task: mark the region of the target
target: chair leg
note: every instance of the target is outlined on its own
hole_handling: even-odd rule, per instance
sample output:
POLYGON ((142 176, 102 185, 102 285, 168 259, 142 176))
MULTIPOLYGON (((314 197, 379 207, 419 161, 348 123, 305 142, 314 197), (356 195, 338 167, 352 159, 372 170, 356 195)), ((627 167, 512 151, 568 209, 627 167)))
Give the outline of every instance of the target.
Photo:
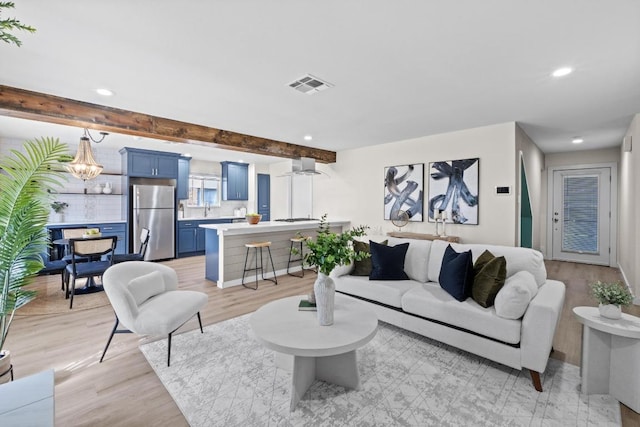
POLYGON ((170 364, 171 348, 172 333, 169 333, 168 336, 168 350, 167 365, 169 368, 170 364))
POLYGON ((110 344, 117 329, 119 322, 119 320, 116 315, 116 319, 115 324, 110 335, 107 343, 105 347, 102 355, 99 362, 102 363, 103 360, 106 354, 108 348, 110 344))
POLYGON ((203 329, 202 324, 200 312, 197 312, 197 316, 201 332, 202 333, 203 333, 203 329))
MULTIPOLYGON (((244 267, 243 268, 242 286, 243 286, 249 289, 256 290, 257 290, 257 275, 256 278, 256 287, 254 288, 251 287, 246 284, 245 283, 245 276, 247 271, 251 271, 251 269, 247 270, 248 257, 250 249, 250 248, 247 247, 246 251, 244 267)), ((257 250, 256 252, 256 257, 257 255, 257 250)), ((257 269, 256 271, 256 276, 257 274, 257 269)))
POLYGON ((70 293, 70 309, 72 309, 73 302, 75 290, 75 283, 76 279, 74 275, 72 282, 71 280, 70 288, 71 286, 70 293))
MULTIPOLYGON (((274 277, 273 281, 276 286, 277 284, 277 279, 275 271, 275 269, 271 253, 270 249, 271 248, 267 246, 268 253, 272 268, 273 275, 274 277)), ((268 278, 267 280, 269 280, 268 278)))

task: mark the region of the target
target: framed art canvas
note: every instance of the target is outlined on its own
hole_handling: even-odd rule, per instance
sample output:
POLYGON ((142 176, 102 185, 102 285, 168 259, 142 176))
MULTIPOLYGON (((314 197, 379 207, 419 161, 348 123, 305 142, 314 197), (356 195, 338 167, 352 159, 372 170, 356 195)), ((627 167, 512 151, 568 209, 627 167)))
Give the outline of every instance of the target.
POLYGON ((435 222, 435 216, 440 210, 448 223, 478 225, 479 168, 479 158, 434 162, 429 164, 429 184, 428 217, 430 222, 435 222))
POLYGON ((400 211, 406 211, 409 221, 423 221, 423 198, 424 164, 411 164, 407 165, 385 167, 384 172, 384 219, 389 220, 397 219, 400 211))

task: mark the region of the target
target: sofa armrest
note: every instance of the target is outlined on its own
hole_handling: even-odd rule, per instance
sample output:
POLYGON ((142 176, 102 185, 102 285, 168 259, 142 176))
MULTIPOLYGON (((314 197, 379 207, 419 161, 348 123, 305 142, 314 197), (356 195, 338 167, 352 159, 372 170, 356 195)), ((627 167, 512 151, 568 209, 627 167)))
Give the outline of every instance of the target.
POLYGON ((545 370, 552 346, 555 333, 563 307, 565 296, 565 283, 553 280, 547 280, 539 289, 538 294, 530 303, 524 315, 522 322, 521 351, 521 366, 540 373, 545 370))
POLYGON ((335 278, 346 275, 350 274, 353 270, 354 266, 354 261, 351 261, 350 264, 346 265, 339 265, 334 268, 331 272, 329 276, 333 278, 335 278))

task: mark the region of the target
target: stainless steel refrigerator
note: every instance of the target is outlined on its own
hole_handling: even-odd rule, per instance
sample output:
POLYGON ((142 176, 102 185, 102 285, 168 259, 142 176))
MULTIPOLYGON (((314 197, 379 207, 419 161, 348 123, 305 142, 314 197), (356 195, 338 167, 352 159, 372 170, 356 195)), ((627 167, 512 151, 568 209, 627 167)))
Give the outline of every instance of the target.
POLYGON ((174 258, 175 254, 175 207, 175 187, 163 185, 132 185, 132 208, 131 217, 133 236, 133 250, 137 251, 140 246, 140 235, 142 228, 150 229, 150 237, 145 260, 156 260, 174 258))

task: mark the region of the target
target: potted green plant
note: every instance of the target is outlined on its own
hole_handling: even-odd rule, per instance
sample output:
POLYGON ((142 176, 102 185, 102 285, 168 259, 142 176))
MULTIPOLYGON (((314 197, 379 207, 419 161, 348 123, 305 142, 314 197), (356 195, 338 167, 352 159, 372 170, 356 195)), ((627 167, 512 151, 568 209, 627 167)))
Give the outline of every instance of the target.
POLYGON ((0 235, 0 383, 8 381, 11 364, 9 351, 4 348, 15 311, 35 298, 35 291, 23 289, 43 267, 41 256, 48 244, 49 237, 45 227, 49 213, 48 191, 61 186, 61 182, 65 178, 58 172, 54 172, 61 158, 67 151, 67 146, 56 139, 44 138, 24 142, 24 153, 12 149, 11 154, 0 159, 0 235))
POLYGON ((599 310, 601 316, 613 319, 617 319, 621 318, 621 306, 628 306, 633 300, 633 296, 625 285, 620 282, 604 282, 598 281, 591 284, 591 294, 599 303, 599 310))
POLYGON ((368 226, 359 226, 341 233, 330 232, 330 225, 326 219, 328 214, 324 214, 321 218, 315 239, 305 239, 308 250, 304 255, 304 259, 307 265, 317 267, 318 276, 314 286, 314 291, 319 323, 323 325, 331 325, 333 321, 333 314, 335 290, 335 285, 329 275, 334 268, 339 265, 345 265, 355 260, 361 260, 371 255, 365 252, 355 252, 352 242, 355 237, 362 236, 366 233, 368 226))
POLYGON ((57 222, 64 222, 64 211, 68 206, 67 202, 55 201, 51 203, 51 207, 57 217, 57 222))

